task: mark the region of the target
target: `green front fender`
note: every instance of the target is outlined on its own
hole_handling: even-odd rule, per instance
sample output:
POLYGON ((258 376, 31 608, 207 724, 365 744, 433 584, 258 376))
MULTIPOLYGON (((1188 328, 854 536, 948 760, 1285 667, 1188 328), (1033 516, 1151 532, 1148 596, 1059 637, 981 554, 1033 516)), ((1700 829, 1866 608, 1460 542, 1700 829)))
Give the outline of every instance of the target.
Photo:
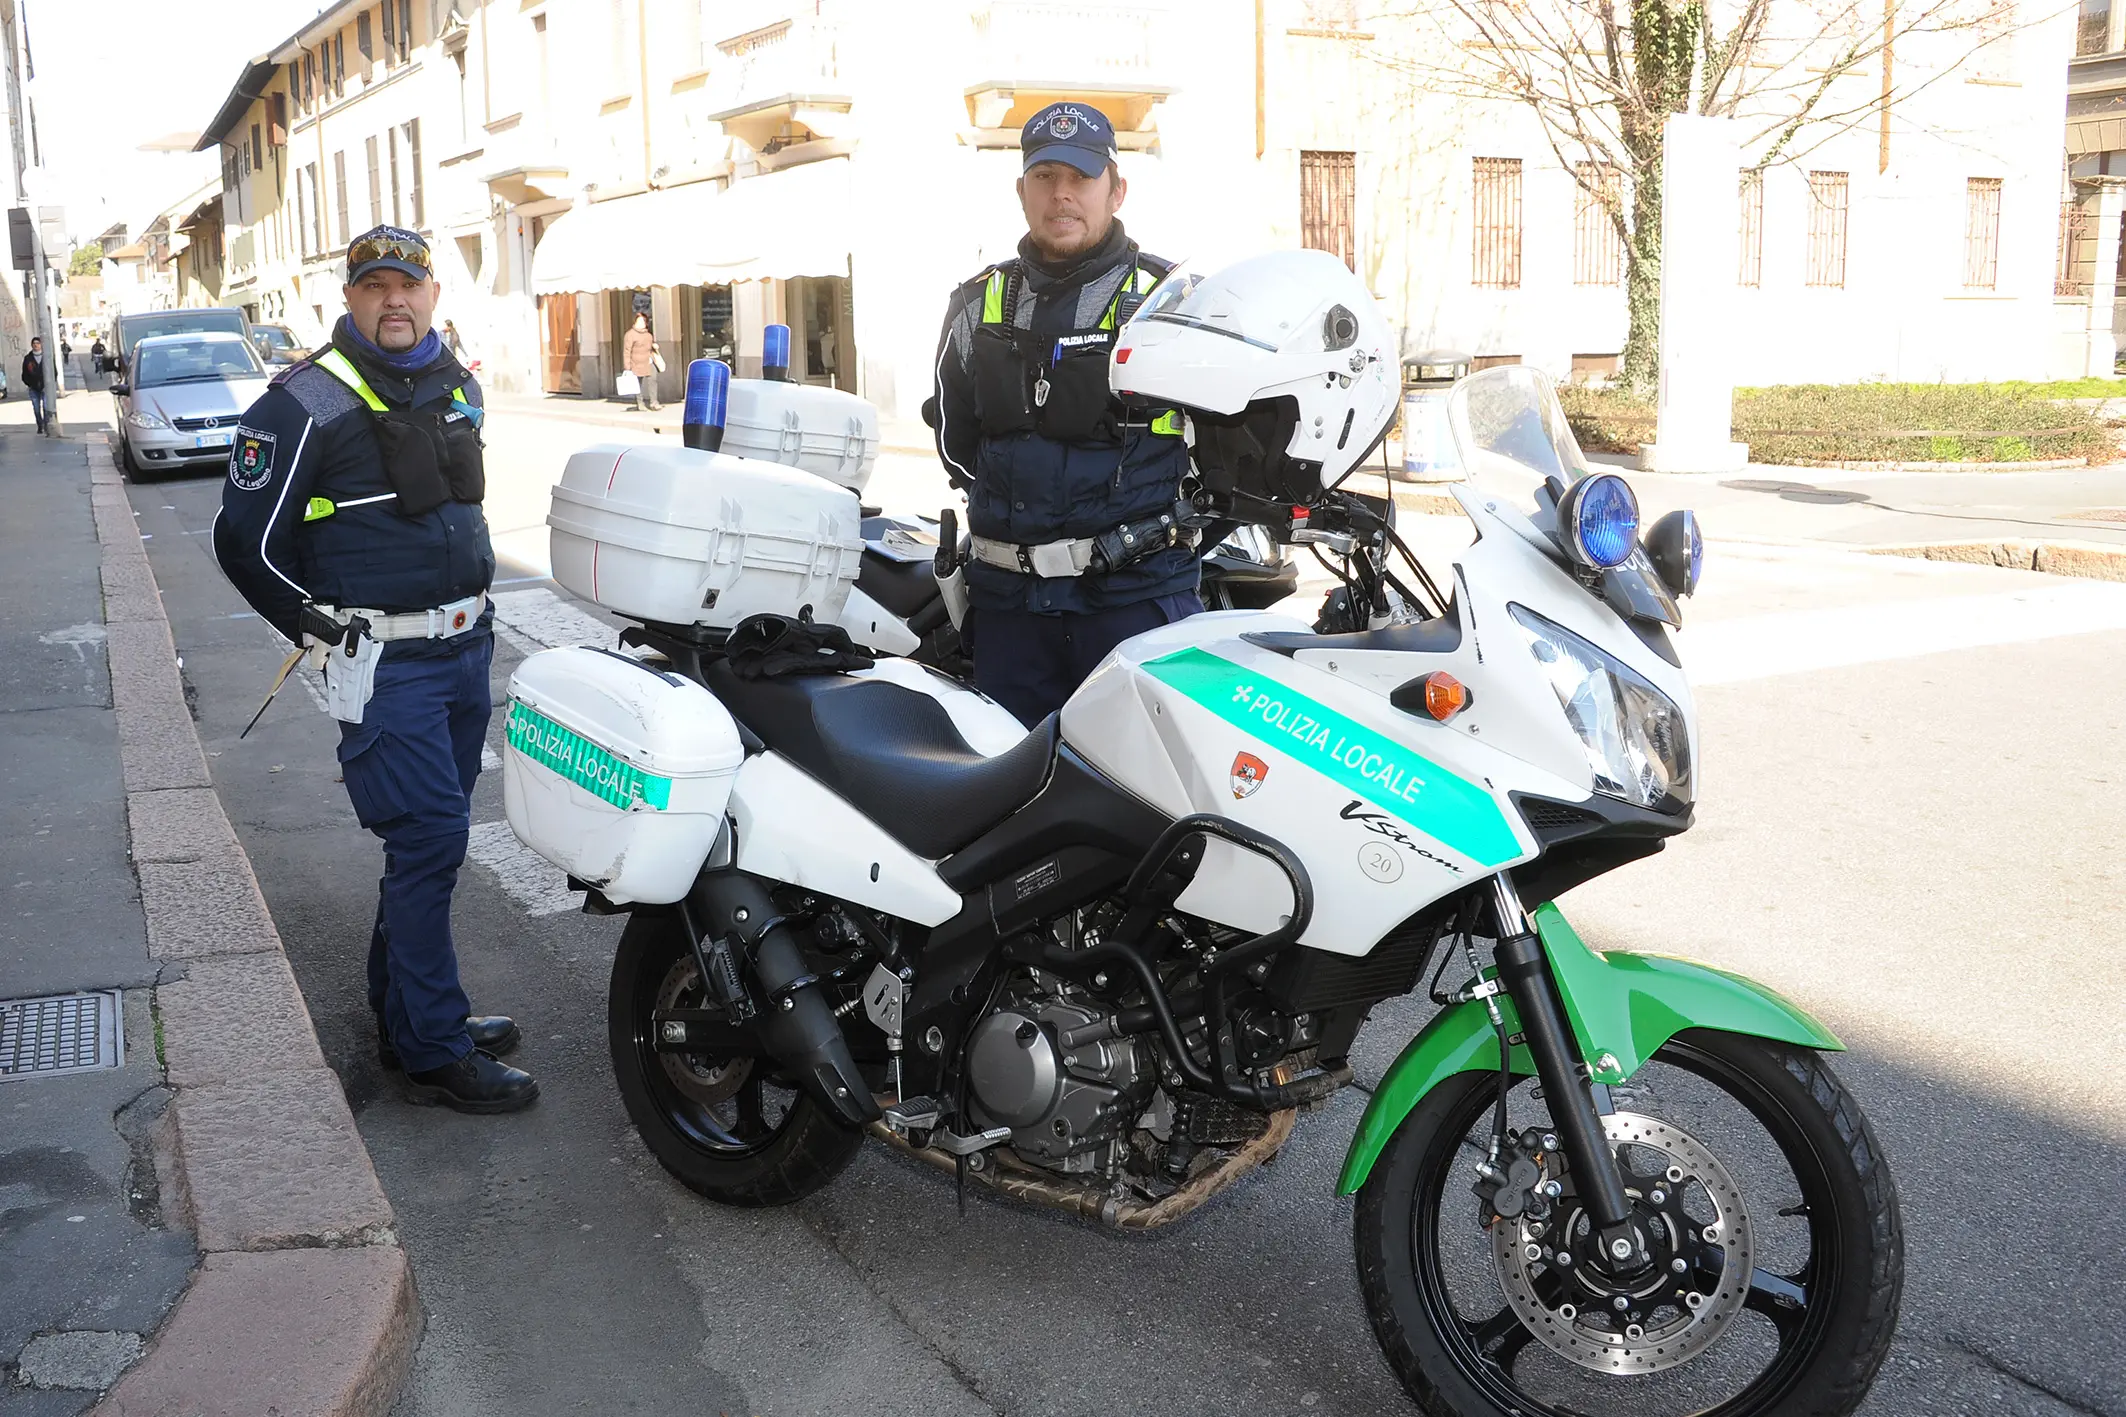
MULTIPOLYGON (((1567 1016, 1594 1081, 1610 1085, 1628 1079, 1673 1035, 1688 1028, 1715 1029, 1818 1049, 1839 1050, 1844 1046, 1826 1027, 1774 991, 1725 971, 1673 958, 1625 953, 1600 954, 1584 944, 1552 903, 1544 903, 1532 915, 1565 1003, 1567 1016)), ((1447 1007, 1411 1040, 1387 1071, 1368 1104, 1342 1170, 1337 1193, 1350 1194, 1362 1186, 1391 1135, 1420 1100, 1447 1078, 1463 1072, 1493 1072, 1499 1068, 1498 1045, 1485 1004, 1475 1001, 1447 1007)), ((1512 1044, 1511 1066, 1516 1073, 1533 1074, 1534 1066, 1524 1046, 1512 1044)), ((1509 997, 1497 995, 1511 1038, 1518 1034, 1518 1021, 1509 997)))

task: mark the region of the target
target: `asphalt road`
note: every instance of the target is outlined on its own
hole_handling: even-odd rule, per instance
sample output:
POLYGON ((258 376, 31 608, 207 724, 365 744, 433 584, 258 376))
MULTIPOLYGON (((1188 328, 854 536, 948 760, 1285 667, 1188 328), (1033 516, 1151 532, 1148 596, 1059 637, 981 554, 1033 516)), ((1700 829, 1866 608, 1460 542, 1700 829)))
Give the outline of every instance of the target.
MULTIPOLYGON (((219 486, 195 481, 134 489, 218 787, 254 861, 332 1063, 342 1075, 412 1255, 430 1321, 402 1417, 574 1412, 879 1413, 1396 1413, 1410 1410, 1367 1332, 1350 1255, 1350 1204, 1333 1197, 1334 1176, 1363 1099, 1353 1091, 1310 1119, 1276 1163, 1178 1228, 1136 1241, 977 1196, 959 1219, 947 1180, 872 1148, 821 1196, 779 1212, 718 1211, 666 1179, 631 1135, 604 1061, 604 980, 619 922, 552 912, 507 860, 464 871, 457 937, 475 1007, 520 1017, 543 1100, 524 1116, 483 1120, 405 1106, 375 1065, 361 973, 379 857, 335 781, 334 727, 292 687, 247 741, 235 741, 282 653, 204 554, 219 486)), ((2126 666, 2126 591, 1971 568, 1777 551, 1716 552, 1683 654, 1723 668, 1700 693, 1705 757, 1698 827, 1663 855, 1575 892, 1563 905, 1592 943, 1688 954, 1763 978, 1822 1015, 1854 1048, 1838 1065, 1876 1123, 1902 1189, 1910 1266, 1899 1343, 1865 1411, 1872 1415, 2126 1413, 2125 1288, 2115 1229, 2126 1158, 2126 965, 2114 941, 2126 666)), ((1381 1008, 1356 1051, 1366 1081, 1423 1020, 1422 1004, 1381 1008)), ((537 501, 553 471, 491 463, 502 509, 537 501)), ((475 822, 501 821, 499 781, 481 782, 475 822)), ((497 696, 521 650, 505 642, 496 659, 497 696)))

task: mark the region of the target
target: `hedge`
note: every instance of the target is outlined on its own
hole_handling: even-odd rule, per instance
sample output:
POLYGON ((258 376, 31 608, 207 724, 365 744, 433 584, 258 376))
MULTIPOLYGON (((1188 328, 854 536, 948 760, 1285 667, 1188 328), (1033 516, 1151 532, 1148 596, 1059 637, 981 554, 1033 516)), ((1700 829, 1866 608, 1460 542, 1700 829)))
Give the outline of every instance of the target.
MULTIPOLYGON (((2063 397, 2089 397, 2076 385, 1997 384, 1901 384, 1803 385, 1737 389, 1733 403, 1733 437, 1750 445, 1752 461, 1796 465, 1867 461, 2003 463, 2078 458, 2101 464, 2119 458, 2118 446, 2091 408, 2058 401, 2063 397)), ((1634 453, 1655 435, 1655 406, 1614 391, 1575 386, 1559 390, 1575 435, 1587 451, 1634 453)))

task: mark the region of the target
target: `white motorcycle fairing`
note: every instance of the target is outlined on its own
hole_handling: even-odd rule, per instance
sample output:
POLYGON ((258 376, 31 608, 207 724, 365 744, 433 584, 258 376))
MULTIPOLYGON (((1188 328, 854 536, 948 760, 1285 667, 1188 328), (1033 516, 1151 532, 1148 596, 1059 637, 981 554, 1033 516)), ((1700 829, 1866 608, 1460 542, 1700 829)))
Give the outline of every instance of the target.
MULTIPOLYGON (((1458 562, 1451 632, 1437 622, 1362 635, 1316 637, 1294 619, 1256 611, 1200 615, 1125 641, 1065 706, 1063 739, 1115 781, 1173 817, 1199 811, 1232 819, 1276 838, 1301 857, 1313 884, 1315 913, 1300 942, 1333 953, 1361 957, 1416 911, 1461 887, 1531 858, 1539 848, 1512 795, 1583 803, 1594 791, 1591 766, 1508 605, 1527 604, 1621 660, 1687 708, 1685 679, 1539 548, 1540 532, 1515 527, 1495 501, 1457 489, 1481 534, 1458 562), (1470 707, 1445 724, 1388 702, 1395 688, 1434 670, 1448 671, 1470 689, 1470 707)), ((1275 928, 1294 909, 1289 886, 1267 859, 1215 840, 1177 908, 1230 927, 1260 933, 1275 928)))
POLYGON ((960 911, 963 898, 940 879, 933 864, 909 851, 848 802, 772 750, 748 757, 733 781, 728 809, 734 833, 734 863, 739 870, 845 900, 928 926, 942 924, 960 911))

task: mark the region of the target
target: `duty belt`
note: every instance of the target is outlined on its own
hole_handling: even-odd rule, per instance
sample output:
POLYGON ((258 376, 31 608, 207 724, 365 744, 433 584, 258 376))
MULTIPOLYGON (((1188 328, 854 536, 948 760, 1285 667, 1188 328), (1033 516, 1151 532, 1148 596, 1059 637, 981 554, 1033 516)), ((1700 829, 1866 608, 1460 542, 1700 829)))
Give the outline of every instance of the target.
POLYGON ((1044 578, 1074 578, 1089 574, 1106 574, 1170 547, 1194 547, 1198 533, 1184 522, 1193 509, 1185 500, 1169 512, 1122 524, 1097 537, 1068 539, 1034 545, 1019 544, 974 535, 969 538, 972 559, 996 568, 1044 578))
POLYGON ((484 592, 438 607, 421 611, 393 614, 362 608, 340 608, 324 605, 305 607, 330 621, 339 633, 317 633, 322 626, 307 622, 303 628, 328 643, 337 644, 348 626, 362 621, 361 633, 379 642, 404 640, 452 638, 475 627, 488 603, 484 592))

